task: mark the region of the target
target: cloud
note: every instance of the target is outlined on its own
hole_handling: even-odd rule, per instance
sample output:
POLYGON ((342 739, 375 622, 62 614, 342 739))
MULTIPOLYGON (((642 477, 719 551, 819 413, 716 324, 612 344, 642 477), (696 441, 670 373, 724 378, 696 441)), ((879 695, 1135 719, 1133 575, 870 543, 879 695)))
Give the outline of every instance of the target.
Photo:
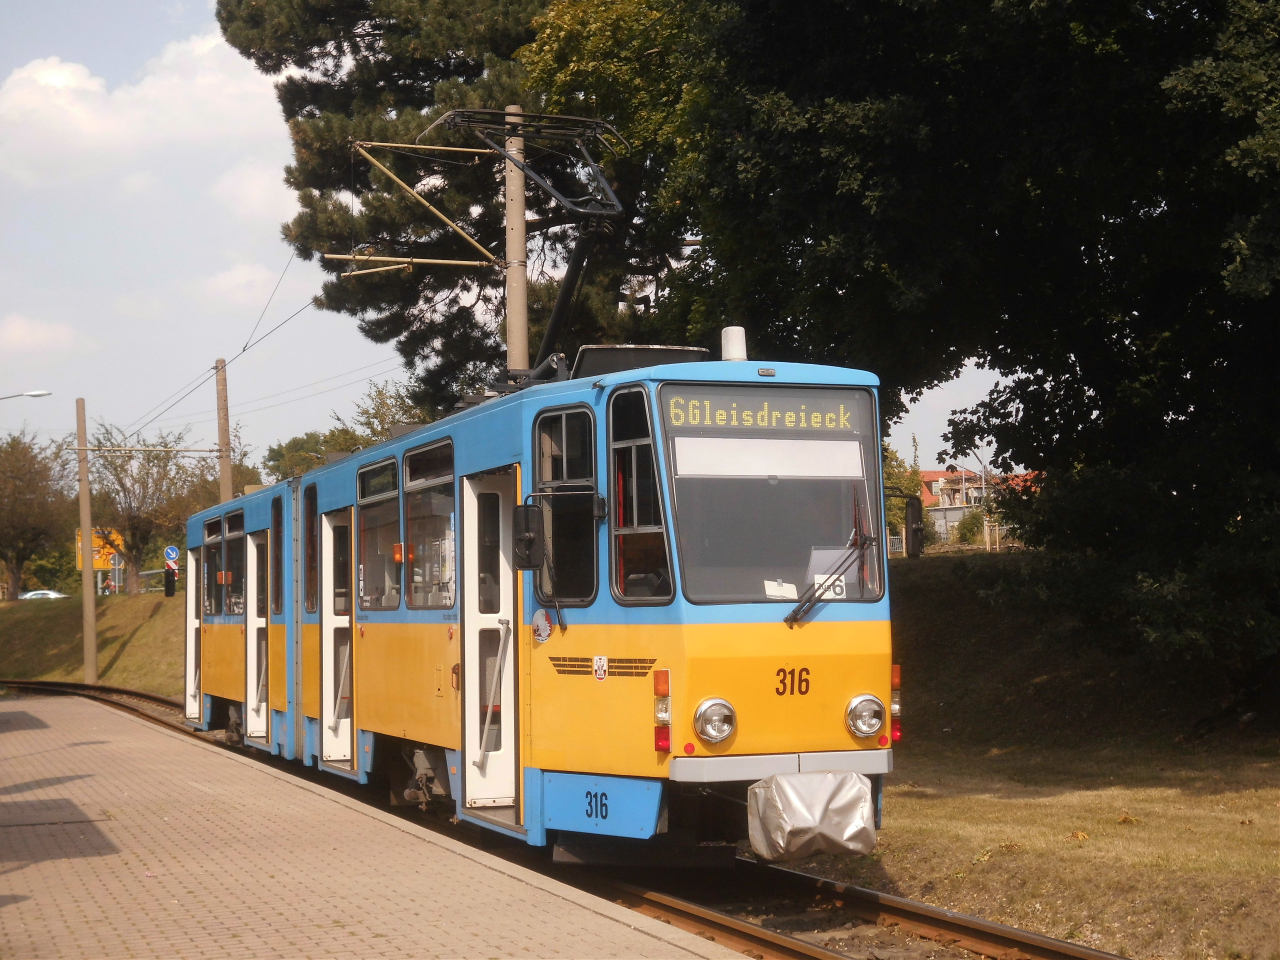
POLYGON ((230 48, 215 30, 167 45, 161 55, 147 64, 139 81, 111 88, 84 65, 52 57, 35 60, 14 70, 0 87, 0 174, 27 185, 130 173, 129 166, 144 160, 150 165, 172 146, 185 150, 234 145, 242 148, 247 138, 279 138, 284 128, 272 95, 272 82, 230 48))
POLYGON ((65 352, 84 345, 69 325, 63 323, 38 321, 12 312, 0 320, 0 352, 33 354, 65 352))
POLYGON ((247 221, 265 221, 277 224, 292 219, 298 209, 295 193, 283 183, 283 170, 278 166, 259 161, 248 160, 238 164, 220 176, 212 185, 210 192, 237 219, 247 221))
POLYGON ((243 308, 261 308, 270 294, 278 278, 278 272, 274 274, 266 268, 258 264, 239 264, 203 280, 198 284, 200 293, 207 299, 219 301, 223 304, 243 308))

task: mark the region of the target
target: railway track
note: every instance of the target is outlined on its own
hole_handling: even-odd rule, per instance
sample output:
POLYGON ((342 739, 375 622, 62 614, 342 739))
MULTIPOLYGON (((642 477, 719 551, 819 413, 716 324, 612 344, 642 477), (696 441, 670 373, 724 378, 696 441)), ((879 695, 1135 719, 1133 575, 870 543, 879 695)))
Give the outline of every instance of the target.
MULTIPOLYGON (((955 947, 995 960, 1121 960, 1116 955, 938 907, 816 877, 782 867, 742 859, 737 866, 738 895, 758 899, 788 894, 804 902, 810 911, 842 917, 851 916, 862 923, 893 928, 944 947, 955 947)), ((848 960, 849 953, 819 945, 656 888, 670 884, 654 883, 639 885, 600 874, 579 877, 575 885, 629 908, 757 960, 815 958, 848 960)), ((129 689, 68 682, 0 679, 0 687, 88 697, 207 742, 221 743, 220 739, 195 733, 184 721, 182 701, 129 689)), ((526 856, 518 858, 526 866, 534 866, 526 856)))

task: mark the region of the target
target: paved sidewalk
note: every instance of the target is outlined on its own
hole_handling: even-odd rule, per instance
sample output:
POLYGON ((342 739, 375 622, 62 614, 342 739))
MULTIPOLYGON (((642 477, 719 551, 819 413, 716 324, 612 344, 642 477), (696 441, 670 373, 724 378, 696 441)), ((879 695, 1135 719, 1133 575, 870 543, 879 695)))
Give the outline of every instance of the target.
POLYGON ((734 957, 727 949, 564 885, 255 762, 164 730, 92 701, 58 697, 0 701, 0 958, 74 957, 734 957))

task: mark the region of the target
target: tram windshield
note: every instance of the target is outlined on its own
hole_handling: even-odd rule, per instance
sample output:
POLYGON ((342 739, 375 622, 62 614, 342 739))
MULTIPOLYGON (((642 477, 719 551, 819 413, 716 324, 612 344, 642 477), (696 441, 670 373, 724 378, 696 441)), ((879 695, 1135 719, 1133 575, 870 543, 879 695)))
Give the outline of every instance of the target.
POLYGON ((674 495, 674 512, 685 594, 693 602, 795 602, 816 584, 824 602, 873 601, 882 595, 880 484, 874 406, 869 390, 849 388, 754 387, 726 384, 666 384, 659 391, 674 495))

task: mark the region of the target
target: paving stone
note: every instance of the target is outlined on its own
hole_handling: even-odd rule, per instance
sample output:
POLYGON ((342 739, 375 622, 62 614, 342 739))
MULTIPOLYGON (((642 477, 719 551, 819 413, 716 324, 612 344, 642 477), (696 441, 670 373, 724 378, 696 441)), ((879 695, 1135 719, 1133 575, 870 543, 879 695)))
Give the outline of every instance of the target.
POLYGON ((342 794, 169 731, 95 702, 69 697, 0 701, 0 957, 556 957, 734 957, 731 951, 349 799, 342 794))

